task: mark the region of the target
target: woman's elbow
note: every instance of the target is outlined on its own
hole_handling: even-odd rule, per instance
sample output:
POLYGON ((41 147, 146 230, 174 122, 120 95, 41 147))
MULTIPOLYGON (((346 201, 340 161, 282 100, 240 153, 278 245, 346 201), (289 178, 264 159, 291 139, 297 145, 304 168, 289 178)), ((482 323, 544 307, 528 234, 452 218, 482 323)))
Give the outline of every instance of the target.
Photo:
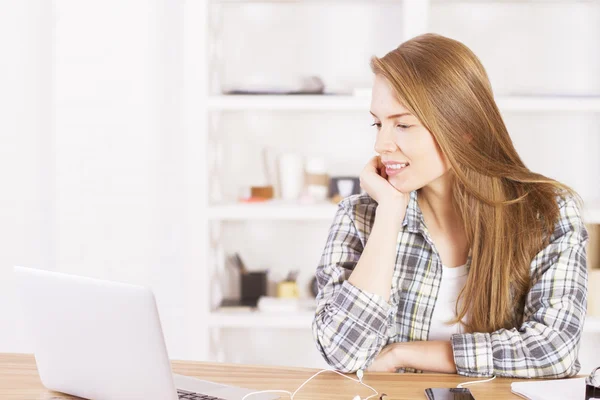
POLYGON ((562 352, 553 352, 552 354, 548 354, 543 361, 547 366, 544 368, 540 368, 540 373, 535 376, 537 378, 552 378, 556 379, 561 378, 566 378, 574 376, 580 371, 580 364, 578 358, 579 348, 578 344, 570 347, 565 344, 562 352), (553 362, 548 362, 548 359, 556 360, 553 362))
POLYGON ((554 378, 567 378, 575 376, 580 370, 580 364, 578 360, 576 354, 575 357, 567 357, 556 364, 554 378))
POLYGON ((357 363, 353 358, 343 354, 343 352, 338 348, 334 347, 330 345, 325 345, 317 338, 315 341, 318 349, 322 356, 325 361, 331 368, 341 372, 348 373, 352 373, 356 372, 360 368, 357 363))
POLYGON ((331 368, 344 373, 353 373, 361 369, 365 369, 369 365, 380 350, 379 345, 376 341, 365 348, 354 348, 345 343, 342 335, 329 329, 327 329, 315 322, 313 329, 314 340, 317 347, 323 358, 331 368))

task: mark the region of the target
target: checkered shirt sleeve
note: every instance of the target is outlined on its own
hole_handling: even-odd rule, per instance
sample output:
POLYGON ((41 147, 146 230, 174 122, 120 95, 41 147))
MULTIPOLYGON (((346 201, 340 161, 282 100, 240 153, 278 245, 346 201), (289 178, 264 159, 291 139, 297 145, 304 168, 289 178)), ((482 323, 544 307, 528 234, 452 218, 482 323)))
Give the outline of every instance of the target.
POLYGON ((586 313, 587 301, 587 276, 586 245, 589 237, 574 199, 560 202, 560 218, 550 239, 550 244, 535 256, 531 264, 531 288, 527 295, 523 315, 523 323, 519 328, 503 329, 490 333, 456 334, 452 336, 455 363, 459 374, 467 376, 487 376, 494 375, 506 377, 531 378, 541 377, 548 378, 561 378, 576 375, 579 370, 578 351, 586 313))
MULTIPOLYGON (((365 243, 364 232, 358 232, 351 214, 347 209, 349 202, 343 201, 340 205, 331 227, 328 238, 316 275, 319 288, 316 314, 313 324, 313 335, 320 353, 331 366, 340 371, 351 372, 365 368, 370 364, 387 342, 389 324, 394 307, 378 295, 366 292, 352 285, 347 279, 360 258, 365 243)), ((361 217, 374 218, 375 204, 362 208, 367 210, 361 217)))

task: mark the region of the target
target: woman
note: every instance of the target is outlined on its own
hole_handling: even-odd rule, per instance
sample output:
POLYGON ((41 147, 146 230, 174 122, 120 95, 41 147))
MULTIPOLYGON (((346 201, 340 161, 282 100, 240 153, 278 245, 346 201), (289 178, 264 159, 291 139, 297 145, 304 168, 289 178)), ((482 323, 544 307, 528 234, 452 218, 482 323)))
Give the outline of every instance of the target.
POLYGON ((463 43, 433 34, 425 34, 406 42, 382 58, 374 58, 371 63, 375 78, 372 90, 371 112, 377 132, 374 157, 360 174, 361 185, 366 194, 351 196, 340 203, 317 273, 319 289, 313 333, 319 351, 331 366, 346 373, 366 368, 371 371, 424 371, 455 373, 466 376, 547 377, 568 377, 579 372, 578 351, 586 310, 587 285, 586 246, 588 235, 580 216, 581 198, 568 186, 528 170, 516 152, 494 100, 487 74, 477 57, 463 43))

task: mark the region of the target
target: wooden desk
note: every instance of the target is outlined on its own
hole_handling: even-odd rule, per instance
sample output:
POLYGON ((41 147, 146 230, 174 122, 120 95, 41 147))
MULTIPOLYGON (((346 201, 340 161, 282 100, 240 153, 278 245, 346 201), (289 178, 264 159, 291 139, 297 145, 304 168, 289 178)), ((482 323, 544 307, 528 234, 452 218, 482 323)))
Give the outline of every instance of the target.
MULTIPOLYGON (((292 392, 311 376, 319 370, 314 369, 264 366, 254 366, 214 363, 172 361, 174 373, 198 377, 207 380, 262 390, 267 389, 284 389, 292 392)), ((73 397, 50 391, 42 386, 36 368, 35 361, 32 355, 10 354, 0 354, 0 400, 26 400, 75 399, 73 397)), ((474 380, 456 375, 434 374, 414 374, 366 373, 363 381, 382 393, 388 393, 387 400, 412 399, 425 399, 424 389, 430 387, 454 387, 459 383, 474 380)), ((350 400, 357 394, 364 398, 373 393, 368 389, 332 372, 327 372, 320 375, 307 384, 296 396, 297 400, 313 400, 317 399, 338 400, 350 400)), ((510 392, 510 383, 515 380, 498 378, 493 381, 471 386, 470 389, 477 400, 492 399, 522 399, 510 392)), ((290 399, 285 394, 281 400, 290 399)))

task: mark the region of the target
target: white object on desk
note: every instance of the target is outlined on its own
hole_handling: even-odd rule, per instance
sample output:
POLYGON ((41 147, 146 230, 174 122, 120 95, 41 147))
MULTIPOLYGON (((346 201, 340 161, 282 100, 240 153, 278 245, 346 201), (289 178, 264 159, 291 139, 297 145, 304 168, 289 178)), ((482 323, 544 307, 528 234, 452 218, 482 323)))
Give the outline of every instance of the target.
POLYGON ((585 378, 576 378, 574 379, 564 379, 524 382, 513 382, 511 385, 511 391, 515 394, 529 400, 570 400, 568 399, 578 400, 585 399, 585 393, 586 389, 585 378))

